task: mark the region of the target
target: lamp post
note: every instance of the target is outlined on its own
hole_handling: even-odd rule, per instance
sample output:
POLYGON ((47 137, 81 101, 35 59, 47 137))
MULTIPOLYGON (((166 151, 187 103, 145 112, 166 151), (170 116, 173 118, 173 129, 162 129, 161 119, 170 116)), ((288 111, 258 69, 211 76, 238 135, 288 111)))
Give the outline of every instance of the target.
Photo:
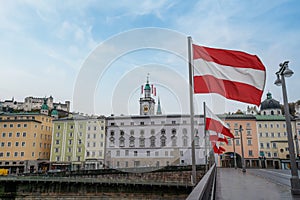
POLYGON ((236 155, 235 144, 235 138, 233 138, 233 143, 234 157, 234 168, 237 169, 236 155))
POLYGON ((242 172, 246 172, 245 164, 244 155, 243 140, 242 134, 243 128, 242 130, 242 125, 240 125, 239 129, 241 141, 241 146, 242 160, 241 159, 242 163, 242 172))
POLYGON ((292 176, 290 180, 291 184, 291 190, 292 194, 300 194, 300 181, 298 175, 298 171, 296 163, 294 146, 292 132, 291 122, 287 97, 287 92, 286 88, 285 77, 289 77, 293 75, 293 71, 288 68, 288 65, 289 61, 285 61, 285 62, 279 64, 280 68, 278 72, 276 72, 277 78, 277 80, 273 83, 278 86, 282 86, 283 99, 284 103, 285 118, 286 122, 286 127, 288 139, 289 154, 291 165, 291 174, 292 176))
POLYGON ((299 158, 299 144, 297 134, 297 132, 295 136, 294 136, 296 147, 296 159, 299 158))

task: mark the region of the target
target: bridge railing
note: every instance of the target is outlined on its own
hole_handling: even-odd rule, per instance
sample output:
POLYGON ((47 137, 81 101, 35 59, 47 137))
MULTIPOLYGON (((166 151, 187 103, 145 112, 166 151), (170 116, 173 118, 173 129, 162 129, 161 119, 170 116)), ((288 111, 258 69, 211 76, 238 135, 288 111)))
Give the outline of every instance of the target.
POLYGON ((204 175, 200 181, 193 190, 188 197, 187 200, 207 200, 214 199, 215 192, 216 176, 217 171, 216 170, 216 164, 215 164, 213 165, 212 165, 208 172, 204 175))

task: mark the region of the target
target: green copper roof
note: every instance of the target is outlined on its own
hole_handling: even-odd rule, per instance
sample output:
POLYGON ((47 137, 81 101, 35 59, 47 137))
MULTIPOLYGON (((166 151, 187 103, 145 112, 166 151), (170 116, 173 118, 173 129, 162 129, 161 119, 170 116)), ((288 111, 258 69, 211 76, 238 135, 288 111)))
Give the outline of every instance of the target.
POLYGON ((58 111, 55 109, 53 109, 51 113, 51 115, 58 115, 58 111))
POLYGON ((44 98, 44 102, 42 106, 41 107, 42 110, 48 110, 49 108, 47 104, 47 100, 48 99, 44 98))
POLYGON ((146 83, 144 90, 151 90, 150 84, 148 83, 146 83))

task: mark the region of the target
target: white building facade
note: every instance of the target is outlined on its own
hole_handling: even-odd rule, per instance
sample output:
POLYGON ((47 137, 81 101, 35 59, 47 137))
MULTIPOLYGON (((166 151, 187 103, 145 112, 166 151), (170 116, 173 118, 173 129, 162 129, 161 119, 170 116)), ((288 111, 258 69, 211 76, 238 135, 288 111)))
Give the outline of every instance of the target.
POLYGON ((112 116, 106 118, 107 122, 106 153, 105 163, 108 167, 113 168, 153 167, 160 167, 170 165, 192 165, 191 146, 192 139, 195 139, 195 146, 196 164, 205 164, 204 153, 205 151, 203 117, 197 116, 195 118, 195 133, 193 138, 191 134, 190 117, 189 115, 141 115, 137 116, 112 116))

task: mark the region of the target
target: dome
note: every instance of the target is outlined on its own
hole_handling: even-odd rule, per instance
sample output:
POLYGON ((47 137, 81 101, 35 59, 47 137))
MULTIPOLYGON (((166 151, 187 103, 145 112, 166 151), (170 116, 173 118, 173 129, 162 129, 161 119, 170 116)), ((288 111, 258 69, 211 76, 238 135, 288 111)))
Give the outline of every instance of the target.
POLYGON ((150 85, 148 82, 145 86, 144 90, 151 90, 150 85))
POLYGON ((58 111, 55 109, 53 109, 51 113, 51 116, 57 116, 58 115, 58 111))
POLYGON ((41 110, 48 110, 49 108, 47 104, 47 99, 45 97, 44 102, 45 103, 41 106, 41 110))
POLYGON ((279 101, 276 100, 272 98, 272 95, 269 91, 267 94, 267 99, 262 102, 261 104, 261 108, 260 108, 261 110, 272 109, 281 109, 281 107, 279 101))

